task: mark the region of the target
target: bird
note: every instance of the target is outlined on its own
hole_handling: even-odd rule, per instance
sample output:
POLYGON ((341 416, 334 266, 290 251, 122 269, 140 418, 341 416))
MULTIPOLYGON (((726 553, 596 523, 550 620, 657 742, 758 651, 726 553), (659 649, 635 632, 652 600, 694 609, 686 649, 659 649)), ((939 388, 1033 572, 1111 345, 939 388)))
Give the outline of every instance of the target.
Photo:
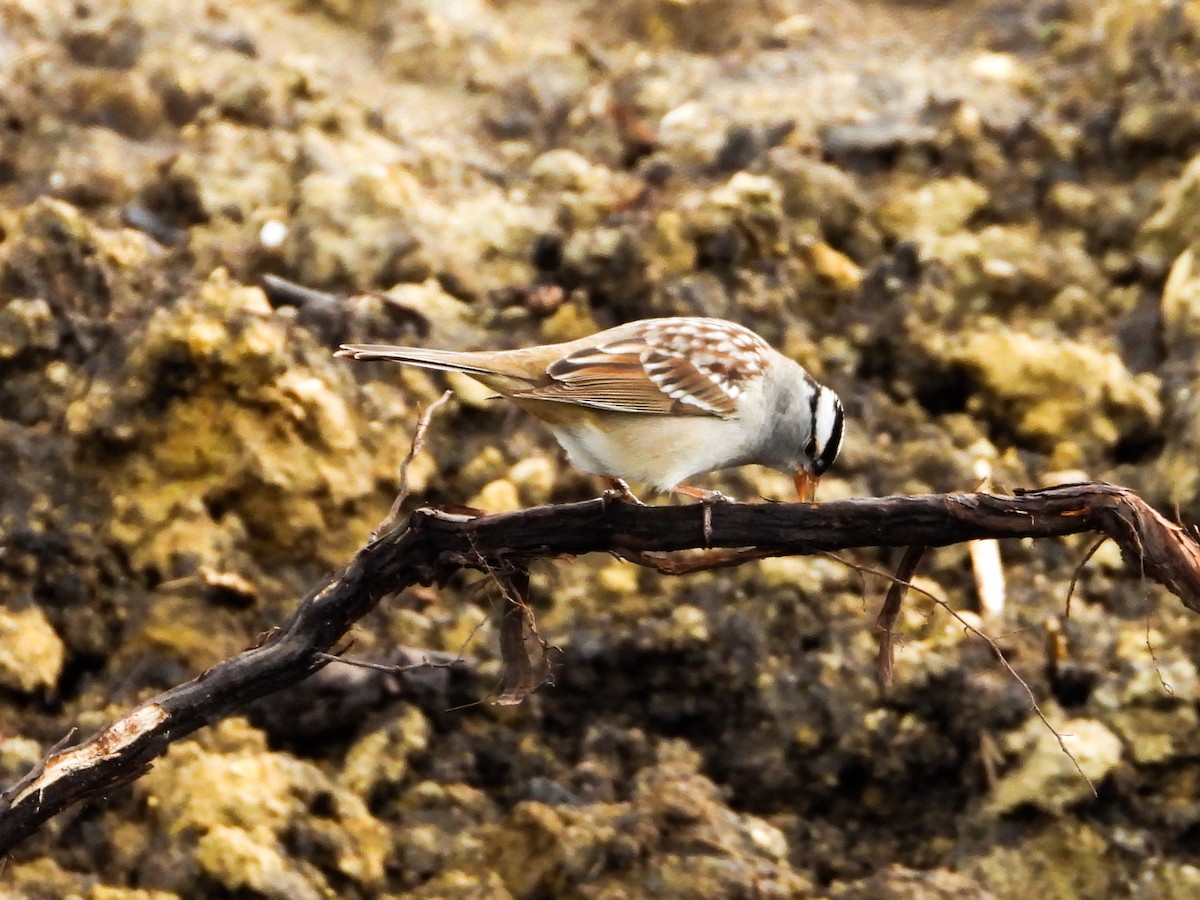
POLYGON ((576 340, 515 349, 460 351, 379 344, 342 344, 335 355, 360 360, 388 360, 428 369, 462 373, 485 385, 547 425, 575 468, 600 476, 621 498, 640 503, 627 483, 640 482, 657 492, 675 492, 703 500, 726 499, 718 493, 686 483, 699 474, 755 463, 791 474, 800 500, 813 502, 819 478, 837 458, 844 433, 844 410, 838 395, 750 329, 725 319, 683 316, 635 320, 576 340))

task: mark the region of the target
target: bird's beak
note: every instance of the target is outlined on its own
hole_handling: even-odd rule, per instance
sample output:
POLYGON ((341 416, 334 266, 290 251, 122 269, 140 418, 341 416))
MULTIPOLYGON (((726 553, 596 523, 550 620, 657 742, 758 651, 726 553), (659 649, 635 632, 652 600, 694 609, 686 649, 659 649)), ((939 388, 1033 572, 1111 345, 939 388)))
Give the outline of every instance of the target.
POLYGON ((820 477, 804 471, 799 471, 794 476, 794 481, 799 499, 803 502, 812 502, 815 500, 816 492, 820 477))

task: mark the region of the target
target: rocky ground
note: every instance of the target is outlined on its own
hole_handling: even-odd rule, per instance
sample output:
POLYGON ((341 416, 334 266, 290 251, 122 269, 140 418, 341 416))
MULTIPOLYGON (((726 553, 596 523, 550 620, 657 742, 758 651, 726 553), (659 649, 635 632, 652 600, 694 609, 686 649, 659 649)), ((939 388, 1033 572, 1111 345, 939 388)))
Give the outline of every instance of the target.
MULTIPOLYGON (((842 459, 823 483, 824 498, 973 488, 985 463, 999 490, 1096 477, 1121 482, 1188 523, 1200 520, 1200 2, 725 0, 272 0, 246 5, 218 0, 0 0, 0 774, 12 781, 73 726, 87 733, 142 699, 255 642, 323 574, 345 562, 389 508, 418 411, 442 391, 442 378, 331 358, 339 340, 405 340, 464 347, 564 339, 646 314, 726 315, 751 325, 842 393, 851 422, 842 459), (329 293, 295 304, 260 289, 267 274, 329 293)), ((930 599, 910 598, 892 690, 875 685, 871 623, 885 587, 824 558, 781 560, 669 581, 603 557, 556 562, 534 572, 538 624, 558 650, 556 682, 515 709, 491 705, 500 666, 487 578, 393 598, 356 631, 353 654, 382 661, 404 646, 463 655, 472 668, 384 678, 340 667, 179 744, 138 783, 57 819, 5 865, 3 897, 630 897, 1194 897, 1200 889, 1199 622, 1103 547, 1083 569, 1069 621, 1063 618, 1068 584, 1088 540, 1003 545, 1009 607, 986 625, 1075 754, 1072 762, 988 647, 930 599), (1051 634, 1062 636, 1066 655, 1049 664, 1051 634)), ((595 495, 596 483, 568 469, 544 431, 456 380, 410 477, 420 500, 502 509, 595 495)), ((951 547, 926 560, 922 586, 980 622, 968 551, 951 547)), ((735 496, 787 496, 784 477, 751 470, 710 481, 735 496)), ((859 562, 894 568, 894 554, 861 552, 859 562)))

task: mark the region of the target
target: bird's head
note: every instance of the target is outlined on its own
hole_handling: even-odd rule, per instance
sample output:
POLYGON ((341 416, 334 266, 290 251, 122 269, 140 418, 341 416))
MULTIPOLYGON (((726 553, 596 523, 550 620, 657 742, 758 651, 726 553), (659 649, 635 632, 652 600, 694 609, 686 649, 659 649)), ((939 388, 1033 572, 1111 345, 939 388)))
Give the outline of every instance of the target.
POLYGON ((811 427, 799 459, 799 465, 793 477, 799 498, 806 503, 814 500, 819 479, 837 458, 842 442, 844 427, 844 411, 839 398, 833 390, 817 384, 810 397, 811 427))

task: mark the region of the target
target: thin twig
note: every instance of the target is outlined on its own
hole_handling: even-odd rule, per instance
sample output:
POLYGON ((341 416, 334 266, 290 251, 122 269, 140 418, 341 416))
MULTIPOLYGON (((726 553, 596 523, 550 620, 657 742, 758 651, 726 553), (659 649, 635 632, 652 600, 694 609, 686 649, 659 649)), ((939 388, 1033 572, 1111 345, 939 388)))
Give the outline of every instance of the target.
POLYGON ((388 664, 348 658, 333 654, 322 653, 316 654, 316 658, 329 662, 334 662, 353 667, 376 671, 387 674, 401 674, 418 670, 435 669, 470 668, 470 661, 462 657, 439 651, 420 651, 424 653, 448 658, 440 660, 431 659, 429 655, 422 655, 421 662, 406 664, 388 664))
POLYGON ((893 643, 894 627, 910 583, 927 549, 924 545, 913 545, 906 549, 876 620, 876 629, 879 634, 879 644, 877 658, 877 678, 880 686, 886 690, 892 686, 894 678, 894 652, 893 643))
POLYGON ((613 551, 613 555, 624 560, 653 570, 666 575, 677 576, 738 566, 745 562, 759 560, 781 555, 777 553, 751 547, 720 551, 707 551, 700 555, 681 558, 672 558, 649 552, 626 550, 613 551))
POLYGON ((423 450, 433 414, 453 396, 452 390, 447 390, 424 410, 417 421, 408 453, 399 467, 399 487, 397 495, 387 515, 370 535, 370 542, 374 542, 382 535, 394 530, 400 522, 400 509, 410 494, 409 477, 409 468, 416 456, 423 450))
POLYGON ((501 690, 494 703, 503 706, 518 705, 530 694, 542 687, 554 683, 548 653, 549 644, 539 632, 534 613, 528 602, 530 574, 528 565, 505 562, 498 564, 491 563, 472 545, 479 567, 496 586, 505 604, 499 614, 499 642, 503 667, 501 690), (541 651, 540 670, 536 677, 525 642, 527 634, 537 642, 541 651))
POLYGON ((1165 680, 1158 657, 1154 649, 1151 631, 1150 618, 1148 614, 1145 618, 1145 645, 1155 669, 1156 674, 1159 680, 1161 685, 1168 695, 1174 696, 1175 692, 1169 683, 1165 680))
POLYGON ((526 628, 533 630, 533 616, 527 602, 529 583, 529 574, 527 569, 492 574, 502 586, 501 590, 506 602, 501 616, 500 629, 500 648, 504 666, 503 688, 494 703, 504 706, 518 705, 527 696, 543 684, 544 680, 536 677, 525 642, 526 628), (499 581, 502 573, 505 582, 499 581))
POLYGON ((1103 536, 1093 543, 1075 569, 1070 581, 1065 603, 1064 618, 1069 619, 1070 617, 1071 601, 1079 579, 1087 563, 1103 544, 1109 540, 1109 536, 1103 536))

